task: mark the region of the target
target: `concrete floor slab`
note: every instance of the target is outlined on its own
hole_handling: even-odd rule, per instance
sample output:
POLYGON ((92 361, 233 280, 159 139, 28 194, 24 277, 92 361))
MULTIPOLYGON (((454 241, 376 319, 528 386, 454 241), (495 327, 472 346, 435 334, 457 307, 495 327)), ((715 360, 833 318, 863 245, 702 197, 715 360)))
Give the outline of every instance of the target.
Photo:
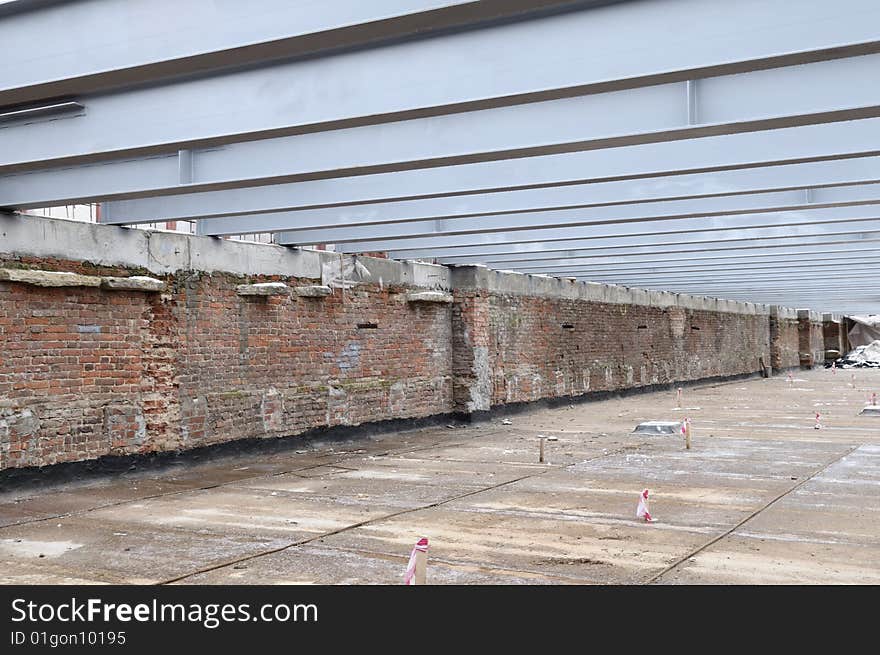
POLYGON ((338 500, 342 502, 361 503, 393 509, 415 508, 445 501, 474 489, 473 485, 432 484, 401 482, 386 486, 378 486, 375 482, 375 478, 359 477, 349 477, 343 471, 341 474, 316 477, 305 477, 295 474, 290 474, 239 482, 231 486, 257 490, 282 492, 324 502, 333 502, 338 500))
POLYGON ((4 529, 0 536, 0 579, 5 583, 17 583, 22 580, 49 582, 60 582, 66 579, 108 583, 153 584, 206 567, 286 545, 287 538, 243 535, 229 535, 198 531, 163 529, 154 525, 138 525, 130 520, 120 521, 107 516, 89 516, 47 521, 4 529))
POLYGON ((414 540, 429 536, 429 581, 438 584, 741 583, 876 583, 880 580, 880 526, 876 501, 880 479, 880 428, 873 417, 858 416, 867 392, 880 388, 880 371, 837 372, 818 369, 798 372, 790 385, 784 376, 686 387, 680 408, 674 390, 533 411, 463 427, 439 427, 364 436, 350 441, 309 441, 270 453, 207 455, 162 468, 149 468, 40 486, 13 487, 0 491, 0 583, 194 583, 399 584, 414 540), (691 417, 693 448, 687 451, 678 435, 633 435, 632 428, 642 420, 678 420, 691 417), (638 493, 650 488, 655 524, 645 524, 634 517, 638 493), (545 443, 545 463, 538 463, 538 435, 556 437, 545 443), (815 430, 815 412, 821 413, 821 429, 815 430))
MULTIPOLYGON (((261 558, 242 563, 238 568, 226 567, 190 577, 179 584, 300 584, 401 584, 409 555, 375 553, 308 544, 268 555, 261 558)), ((485 566, 476 566, 462 562, 452 563, 433 558, 429 584, 482 584, 486 585, 583 584, 581 579, 485 566)))
POLYGON ((319 544, 384 554, 406 552, 410 534, 428 535, 431 545, 431 560, 491 567, 536 574, 564 576, 585 583, 630 583, 639 582, 662 570, 680 556, 708 540, 705 527, 699 531, 670 530, 628 519, 607 523, 560 516, 533 516, 526 513, 469 511, 460 509, 433 508, 377 522, 319 540, 319 544))
POLYGON ((775 540, 764 537, 752 537, 732 536, 692 558, 678 569, 663 576, 659 582, 663 584, 880 584, 880 571, 876 546, 809 543, 787 540, 775 540))

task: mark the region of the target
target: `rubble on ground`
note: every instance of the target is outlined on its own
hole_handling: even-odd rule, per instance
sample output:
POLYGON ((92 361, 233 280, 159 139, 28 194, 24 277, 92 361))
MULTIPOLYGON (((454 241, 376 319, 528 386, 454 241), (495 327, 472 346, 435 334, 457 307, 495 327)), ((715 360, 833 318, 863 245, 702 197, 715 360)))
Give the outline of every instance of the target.
POLYGON ((856 347, 845 356, 831 362, 826 362, 826 368, 830 368, 834 363, 839 368, 849 369, 850 368, 875 368, 880 369, 880 340, 876 340, 869 344, 856 347))

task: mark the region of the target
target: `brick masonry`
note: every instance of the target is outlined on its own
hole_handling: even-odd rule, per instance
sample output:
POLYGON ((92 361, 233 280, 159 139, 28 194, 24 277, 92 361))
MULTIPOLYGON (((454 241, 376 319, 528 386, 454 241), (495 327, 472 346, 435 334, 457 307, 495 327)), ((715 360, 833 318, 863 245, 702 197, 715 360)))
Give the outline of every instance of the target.
MULTIPOLYGON (((165 282, 164 292, 88 287, 46 287, 0 280, 0 469, 54 464, 111 455, 183 450, 232 440, 295 435, 317 427, 367 424, 383 420, 485 411, 504 404, 759 372, 759 357, 776 367, 798 365, 798 320, 776 325, 767 307, 487 271, 481 267, 442 268, 363 258, 372 276, 353 288, 314 298, 296 295, 241 296, 238 285, 281 281, 291 288, 320 284, 320 263, 335 255, 292 251, 259 244, 230 244, 180 241, 180 235, 153 235, 145 247, 157 249, 140 266, 140 250, 113 241, 133 237, 117 228, 89 225, 88 243, 104 244, 87 262, 77 247, 77 232, 58 248, 71 251, 69 258, 47 253, 27 239, 30 225, 13 224, 21 239, 13 250, 0 254, 0 266, 104 276, 154 275, 165 282), (429 288, 452 293, 453 302, 407 302, 407 292, 429 288), (200 261, 159 260, 155 253, 202 253, 200 261)), ((808 336, 824 346, 821 322, 808 336)), ((84 230, 52 223, 51 230, 84 230)))
POLYGON ((796 311, 787 310, 772 306, 769 318, 769 327, 771 348, 770 361, 773 370, 783 370, 800 366, 800 342, 799 325, 796 311))
POLYGON ((799 363, 801 367, 811 368, 816 364, 824 362, 824 350, 825 352, 822 316, 808 310, 798 310, 799 363))
POLYGON ((823 339, 825 352, 835 351, 841 355, 845 355, 850 350, 843 319, 840 315, 823 314, 823 339))
POLYGON ((766 316, 718 313, 673 307, 657 307, 497 295, 491 298, 490 327, 490 349, 493 381, 492 404, 531 401, 543 398, 581 395, 593 391, 606 391, 759 372, 759 359, 769 362, 769 324, 766 316))

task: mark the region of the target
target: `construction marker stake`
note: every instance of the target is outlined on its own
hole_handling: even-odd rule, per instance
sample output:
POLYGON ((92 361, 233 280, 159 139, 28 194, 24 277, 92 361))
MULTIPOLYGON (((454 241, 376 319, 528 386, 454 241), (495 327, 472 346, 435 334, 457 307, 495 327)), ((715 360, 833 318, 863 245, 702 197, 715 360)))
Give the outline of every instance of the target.
POLYGON ((539 440, 539 463, 545 463, 545 438, 541 437, 539 440))
POLYGON ((877 405, 877 396, 876 392, 872 392, 871 394, 870 405, 875 406, 877 405))
POLYGON ((691 449, 691 438, 690 419, 686 417, 684 423, 684 427, 685 441, 686 449, 691 449))
POLYGON ((815 418, 816 422, 814 428, 815 429, 821 429, 820 417, 820 413, 816 412, 815 418))
POLYGON ((793 384, 793 378, 791 373, 789 372, 787 376, 787 380, 789 384, 789 386, 792 386, 793 384))
POLYGON ((426 574, 428 543, 427 537, 421 537, 412 549, 410 557, 404 577, 404 585, 426 585, 426 574))
POLYGON ((832 368, 832 374, 835 375, 836 375, 837 366, 836 365, 836 361, 834 361, 833 360, 831 370, 832 368))
POLYGON ((677 392, 677 407, 681 408, 682 406, 682 395, 683 389, 678 387, 677 392))
POLYGON ((653 520, 649 511, 648 501, 649 489, 644 489, 640 495, 636 513, 636 518, 642 518, 647 522, 652 522, 653 520))

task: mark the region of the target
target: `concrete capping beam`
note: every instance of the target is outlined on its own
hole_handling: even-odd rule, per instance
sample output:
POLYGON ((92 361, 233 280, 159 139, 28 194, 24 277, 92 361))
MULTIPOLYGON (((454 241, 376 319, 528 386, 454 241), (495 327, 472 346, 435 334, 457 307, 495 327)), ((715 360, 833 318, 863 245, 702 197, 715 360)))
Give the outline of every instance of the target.
POLYGON ((258 296, 262 297, 271 296, 289 295, 291 289, 286 284, 279 282, 271 282, 267 283, 245 284, 236 286, 236 293, 240 296, 258 296))
POLYGON ((62 272, 38 270, 0 268, 0 280, 28 284, 43 287, 101 287, 102 278, 96 276, 83 275, 70 272, 62 272))
POLYGON ((406 301, 412 303, 417 302, 440 303, 453 303, 453 296, 449 293, 441 291, 422 291, 420 292, 408 292, 406 295, 406 301))
MULTIPOLYGON (((304 279, 321 280, 322 265, 341 257, 338 253, 259 243, 248 242, 59 219, 23 214, 0 212, 0 254, 90 262, 97 265, 137 268, 158 276, 184 271, 215 272, 243 275, 274 275, 304 279)), ((370 281, 384 286, 395 285, 421 287, 428 289, 450 289, 448 267, 439 265, 358 256, 358 260, 371 272, 370 281)))
POLYGON ((615 304, 630 304, 657 307, 679 307, 687 309, 739 314, 765 316, 769 314, 769 305, 741 302, 716 298, 642 289, 594 282, 581 282, 567 278, 560 278, 543 275, 533 275, 489 269, 483 266, 456 266, 451 268, 453 286, 457 289, 482 289, 501 295, 523 295, 537 297, 577 300, 615 304))
MULTIPOLYGON (((99 265, 139 268, 160 276, 180 271, 223 272, 238 275, 273 275, 310 280, 321 280, 323 265, 341 260, 339 253, 189 235, 0 212, 0 233, 4 234, 0 254, 90 262, 99 265)), ((446 266, 419 262, 357 256, 357 260, 370 272, 369 282, 380 286, 404 286, 427 290, 444 291, 475 289, 492 293, 578 300, 618 304, 633 304, 754 315, 773 315, 771 306, 708 297, 649 290, 546 276, 494 271, 483 266, 446 266)), ((779 307, 777 317, 797 319, 795 311, 779 307)), ((353 256, 345 255, 341 259, 350 260, 353 256)))
POLYGON ((298 286, 293 288, 294 292, 298 297, 313 298, 323 298, 332 294, 332 290, 329 286, 321 285, 309 285, 307 286, 298 286))
POLYGON ((165 283, 161 280, 145 276, 132 276, 128 277, 101 277, 101 287, 106 290, 120 290, 150 292, 162 292, 165 288, 165 283))
POLYGON ((823 322, 838 323, 842 323, 842 315, 834 313, 823 313, 822 318, 823 322))

